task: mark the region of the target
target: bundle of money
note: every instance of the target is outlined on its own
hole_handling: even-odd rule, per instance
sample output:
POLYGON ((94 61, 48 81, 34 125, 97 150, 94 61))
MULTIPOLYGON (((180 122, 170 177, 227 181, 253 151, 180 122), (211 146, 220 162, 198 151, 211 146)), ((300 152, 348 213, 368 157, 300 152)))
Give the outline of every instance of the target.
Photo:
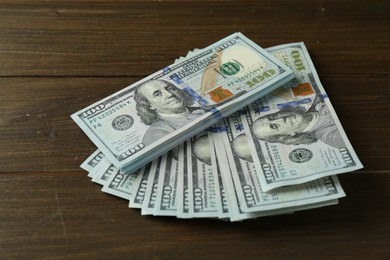
POLYGON ((115 166, 125 171, 134 171, 191 137, 214 124, 219 120, 270 92, 293 78, 293 73, 290 69, 263 49, 240 33, 235 33, 137 82, 73 114, 72 118, 96 145, 115 166))
MULTIPOLYGON (((271 92, 246 104, 242 107, 236 106, 236 111, 220 118, 210 126, 207 118, 207 127, 199 131, 171 147, 168 145, 164 153, 134 170, 119 167, 105 151, 97 150, 80 166, 89 172, 88 176, 95 182, 103 185, 102 191, 129 200, 129 207, 141 209, 142 215, 173 216, 180 218, 215 218, 235 221, 272 215, 287 214, 297 211, 337 204, 339 198, 346 196, 336 175, 342 173, 354 171, 363 167, 349 141, 322 85, 304 43, 292 43, 265 49, 282 64, 283 71, 293 71, 294 79, 281 84, 271 92)), ((237 68, 245 68, 254 63, 252 54, 239 46, 234 58, 229 56, 229 62, 239 64, 237 68)), ((189 52, 187 56, 178 59, 175 64, 190 60, 204 53, 204 49, 189 52)), ((241 76, 229 81, 238 85, 242 80, 255 81, 262 78, 257 76, 250 79, 241 76)), ((232 72, 237 65, 227 65, 232 72)))

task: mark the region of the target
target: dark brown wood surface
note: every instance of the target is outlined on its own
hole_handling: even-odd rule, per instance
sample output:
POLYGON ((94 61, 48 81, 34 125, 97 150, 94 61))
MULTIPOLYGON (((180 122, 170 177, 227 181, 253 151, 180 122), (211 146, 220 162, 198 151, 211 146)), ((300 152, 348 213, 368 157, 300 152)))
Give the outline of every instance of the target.
POLYGON ((0 1, 0 259, 181 259, 185 258, 220 259, 390 259, 390 72, 390 2, 386 0, 372 0, 338 1, 334 0, 220 1, 215 0, 201 1, 123 1, 0 1), (331 101, 351 142, 365 167, 359 171, 339 176, 347 197, 340 200, 339 205, 299 212, 294 214, 233 223, 206 219, 182 220, 170 217, 141 216, 139 210, 129 209, 126 201, 101 192, 99 185, 92 183, 79 166, 96 148, 70 118, 70 114, 172 63, 174 59, 195 48, 202 48, 236 31, 240 31, 263 47, 298 41, 305 42, 331 101))

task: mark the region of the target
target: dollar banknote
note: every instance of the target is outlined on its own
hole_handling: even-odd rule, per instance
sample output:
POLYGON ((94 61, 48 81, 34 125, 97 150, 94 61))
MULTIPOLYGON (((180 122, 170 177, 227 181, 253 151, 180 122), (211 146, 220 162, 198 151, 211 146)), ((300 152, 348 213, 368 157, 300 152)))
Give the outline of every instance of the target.
POLYGON ((245 107, 242 115, 243 123, 248 130, 247 134, 253 141, 256 151, 253 159, 260 177, 262 188, 266 191, 278 187, 303 183, 326 176, 352 171, 363 168, 344 131, 329 99, 319 80, 316 70, 303 43, 295 43, 266 49, 272 54, 294 70, 295 79, 286 85, 245 107))
POLYGON ((207 132, 203 132, 191 138, 187 143, 187 159, 186 164, 188 175, 189 201, 190 210, 189 214, 193 217, 218 217, 218 205, 220 205, 217 195, 218 189, 217 174, 214 170, 212 158, 214 150, 212 144, 209 140, 209 136, 207 132))
POLYGON ((182 145, 161 156, 160 171, 156 198, 156 203, 154 209, 154 215, 169 216, 177 216, 177 199, 178 177, 184 171, 180 168, 184 168, 183 158, 184 160, 182 145))
POLYGON ((293 76, 291 70, 253 42, 240 33, 235 33, 208 47, 196 52, 188 58, 165 68, 101 100, 75 113, 71 117, 112 163, 117 167, 127 172, 133 172, 164 153, 215 123, 221 118, 235 111, 239 108, 257 99, 290 80, 293 76))
POLYGON ((89 172, 91 172, 95 169, 97 164, 105 157, 103 153, 99 150, 97 150, 89 156, 80 166, 83 169, 89 172))
POLYGON ((336 176, 329 176, 299 185, 283 187, 267 192, 263 191, 256 168, 253 162, 249 145, 250 140, 246 135, 241 122, 240 114, 236 113, 224 119, 224 125, 227 132, 221 132, 230 169, 231 174, 239 202, 240 208, 243 212, 257 212, 310 204, 337 199, 346 196, 340 185, 336 176))
MULTIPOLYGON (((180 218, 191 218, 190 211, 190 205, 189 207, 190 201, 189 195, 188 180, 188 171, 186 163, 182 166, 184 167, 180 167, 181 172, 179 172, 177 190, 177 217, 180 218)), ((187 160, 187 145, 188 141, 187 141, 182 144, 180 153, 181 152, 183 156, 183 163, 188 161, 187 160)))
MULTIPOLYGON (((237 173, 237 169, 232 168, 232 164, 229 163, 228 152, 224 149, 225 145, 224 136, 227 134, 216 134, 213 139, 216 149, 218 150, 217 157, 219 161, 218 166, 223 174, 221 175, 223 184, 226 190, 226 199, 229 210, 228 219, 231 221, 237 221, 275 215, 290 214, 296 211, 304 210, 333 205, 338 203, 338 197, 342 197, 344 194, 337 180, 334 176, 327 178, 331 178, 337 182, 338 192, 341 192, 332 199, 331 196, 321 199, 316 202, 317 200, 307 200, 300 198, 288 197, 282 197, 283 191, 279 191, 275 193, 266 193, 259 190, 256 192, 263 194, 264 204, 261 206, 258 205, 258 211, 247 211, 242 209, 246 199, 252 201, 253 199, 249 196, 243 198, 240 194, 239 190, 248 189, 247 185, 240 187, 234 180, 233 174, 237 173), (282 206, 275 206, 279 203, 283 203, 284 200, 301 200, 301 204, 296 202, 292 204, 286 203, 282 206), (270 204, 274 204, 273 206, 269 207, 270 204)), ((311 184, 312 186, 308 185, 313 189, 317 188, 315 184, 311 184)))
POLYGON ((151 163, 148 163, 148 164, 140 169, 139 177, 135 180, 134 187, 135 190, 129 201, 129 207, 132 208, 142 208, 143 202, 144 201, 148 184, 149 175, 151 167, 151 163))
POLYGON ((134 188, 134 184, 139 176, 139 174, 140 170, 137 171, 133 173, 129 173, 121 171, 119 168, 115 168, 115 171, 110 176, 106 183, 104 185, 102 189, 103 192, 128 200, 130 200, 132 196, 134 188))
POLYGON ((100 162, 96 167, 94 174, 93 173, 92 181, 101 185, 104 185, 109 179, 111 175, 115 173, 118 169, 109 161, 105 159, 104 159, 100 161, 100 162))
POLYGON ((149 172, 148 185, 145 192, 145 198, 144 198, 141 210, 141 214, 144 215, 150 215, 154 214, 154 209, 156 204, 158 185, 159 175, 160 173, 161 157, 158 158, 152 161, 150 170, 149 172))
POLYGON ((213 164, 215 171, 217 175, 217 185, 216 187, 218 188, 217 193, 218 202, 220 202, 218 205, 218 217, 222 219, 228 219, 229 217, 229 210, 228 201, 227 197, 222 178, 222 174, 219 166, 218 159, 215 152, 215 148, 214 147, 215 164, 213 164))
POLYGON ((221 173, 220 169, 218 165, 218 158, 216 154, 216 148, 214 144, 213 137, 213 132, 210 130, 208 130, 208 136, 211 153, 212 170, 214 177, 214 188, 216 192, 216 201, 218 213, 218 217, 222 219, 226 219, 229 215, 229 211, 227 203, 226 195, 222 180, 221 173))
MULTIPOLYGON (((224 193, 228 210, 228 215, 227 219, 231 221, 237 221, 265 216, 269 215, 265 212, 257 213, 259 212, 253 213, 243 212, 240 207, 240 202, 235 189, 233 181, 231 177, 230 168, 227 157, 223 142, 223 138, 218 134, 214 136, 213 141, 215 148, 217 152, 218 164, 219 172, 221 172, 220 176, 222 181, 222 185, 224 188, 224 193)), ((290 210, 287 211, 290 212, 290 210)))

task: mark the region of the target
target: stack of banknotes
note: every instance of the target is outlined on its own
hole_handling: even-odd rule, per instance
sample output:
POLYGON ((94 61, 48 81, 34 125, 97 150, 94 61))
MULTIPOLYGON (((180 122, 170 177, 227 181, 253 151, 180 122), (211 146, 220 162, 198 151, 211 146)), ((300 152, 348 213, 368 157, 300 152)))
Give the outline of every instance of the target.
POLYGON ((216 218, 236 221, 264 216, 292 213, 296 211, 337 204, 339 198, 346 196, 336 175, 363 168, 346 135, 323 87, 303 42, 277 46, 264 50, 240 33, 236 33, 206 48, 193 50, 170 66, 72 115, 73 119, 99 148, 80 166, 87 171, 93 182, 104 185, 101 191, 129 200, 129 207, 141 209, 142 215, 173 216, 180 218, 216 218))

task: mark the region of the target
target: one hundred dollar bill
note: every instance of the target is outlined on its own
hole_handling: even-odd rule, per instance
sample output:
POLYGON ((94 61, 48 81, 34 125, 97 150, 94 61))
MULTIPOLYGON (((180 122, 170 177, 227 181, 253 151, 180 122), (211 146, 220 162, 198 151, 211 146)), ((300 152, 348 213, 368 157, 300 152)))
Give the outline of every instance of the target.
MULTIPOLYGON (((338 203, 338 199, 325 200, 320 202, 316 202, 310 203, 307 200, 307 204, 303 203, 302 205, 298 204, 295 206, 291 206, 283 205, 286 207, 275 209, 267 209, 263 208, 259 211, 247 212, 242 210, 242 205, 243 201, 236 189, 233 178, 227 154, 224 148, 224 142, 221 134, 216 134, 213 139, 214 140, 214 144, 217 150, 218 165, 220 170, 223 174, 221 175, 223 184, 226 190, 226 198, 229 210, 228 218, 232 221, 237 221, 275 215, 286 214, 290 214, 296 211, 304 210, 337 204, 338 203)), ((224 127, 219 127, 222 129, 224 127)))
POLYGON ((89 172, 92 172, 105 156, 104 155, 100 150, 97 150, 87 158, 80 166, 83 169, 89 172))
POLYGON ((216 148, 214 142, 214 135, 212 131, 208 131, 208 135, 209 141, 211 148, 211 157, 212 167, 213 167, 212 171, 214 175, 215 183, 214 182, 215 187, 218 213, 218 217, 222 219, 228 218, 229 216, 229 209, 225 191, 222 179, 220 168, 218 164, 218 158, 216 154, 216 148))
POLYGON ((148 163, 147 165, 141 168, 140 173, 140 177, 135 180, 134 187, 134 193, 131 197, 129 201, 129 207, 132 208, 142 208, 143 202, 145 198, 147 188, 148 184, 149 175, 151 167, 151 163, 148 163))
POLYGON ((158 188, 158 182, 159 178, 161 161, 161 157, 158 158, 152 161, 150 170, 149 172, 148 185, 145 192, 145 197, 143 201, 141 213, 143 215, 151 215, 154 213, 154 209, 156 205, 157 194, 158 188))
MULTIPOLYGON (((281 211, 274 211, 270 212, 266 211, 258 212, 245 212, 241 209, 241 205, 240 198, 235 187, 229 162, 229 160, 225 146, 226 139, 229 129, 225 127, 224 123, 222 120, 219 125, 215 126, 213 130, 213 141, 217 156, 219 172, 221 173, 222 186, 224 187, 224 193, 226 202, 228 209, 228 218, 231 221, 237 221, 271 215, 276 214, 289 213, 293 210, 289 209, 284 209, 281 211)), ((243 130, 237 129, 239 132, 243 130)))
POLYGON ((111 175, 115 173, 118 169, 119 168, 115 167, 112 163, 105 159, 103 159, 96 167, 95 172, 92 178, 92 181, 101 185, 104 185, 109 179, 111 175))
POLYGON ((133 193, 134 188, 134 184, 139 176, 139 170, 133 173, 127 173, 122 171, 118 168, 115 168, 115 171, 104 185, 102 189, 103 192, 125 199, 130 200, 133 193))
MULTIPOLYGON (((180 218, 191 218, 190 211, 190 203, 189 192, 188 183, 189 185, 188 176, 188 170, 186 165, 183 165, 183 167, 179 167, 180 171, 178 176, 177 195, 177 217, 180 218)), ((188 161, 187 160, 187 145, 188 141, 185 141, 181 147, 181 152, 183 156, 183 163, 188 161)))
POLYGON ((303 43, 295 43, 266 49, 272 54, 292 69, 296 78, 289 83, 244 108, 246 112, 242 115, 244 124, 248 130, 247 134, 252 139, 256 150, 253 159, 260 177, 262 188, 266 191, 274 188, 302 183, 323 177, 356 170, 362 168, 361 164, 344 131, 329 99, 319 80, 316 70, 303 43))
POLYGON ((187 143, 187 158, 186 165, 188 173, 188 181, 190 204, 190 214, 193 217, 218 217, 218 205, 220 205, 217 195, 218 191, 217 174, 214 170, 212 159, 212 154, 214 151, 212 142, 209 141, 209 136, 207 132, 203 132, 191 138, 187 143))
POLYGON ((243 212, 257 212, 310 204, 337 199, 346 196, 336 176, 330 176, 311 181, 303 184, 284 187, 267 192, 263 192, 260 182, 258 173, 252 159, 249 143, 250 139, 246 135, 241 121, 240 114, 236 113, 224 119, 226 132, 222 132, 227 158, 230 166, 230 170, 239 202, 240 208, 243 212))
POLYGON ((228 218, 232 221, 236 221, 248 218, 250 218, 249 215, 244 215, 246 214, 240 210, 239 204, 238 197, 235 190, 233 182, 231 177, 230 168, 224 145, 224 141, 223 134, 219 133, 226 131, 222 124, 214 128, 213 141, 217 157, 218 167, 220 175, 220 179, 222 183, 223 190, 225 202, 225 205, 227 205, 228 210, 228 218))
POLYGON ((240 33, 235 33, 208 47, 198 51, 181 61, 165 68, 126 88, 73 114, 72 118, 112 163, 117 167, 127 172, 132 172, 143 166, 150 161, 175 147, 179 144, 217 122, 220 118, 232 113, 241 107, 248 104, 285 83, 293 77, 291 70, 253 42, 240 33))
POLYGON ((169 216, 177 216, 177 197, 178 179, 179 173, 182 173, 181 167, 184 167, 183 159, 184 159, 182 146, 181 148, 180 146, 162 155, 161 158, 160 170, 156 200, 156 204, 154 208, 154 215, 169 216))

